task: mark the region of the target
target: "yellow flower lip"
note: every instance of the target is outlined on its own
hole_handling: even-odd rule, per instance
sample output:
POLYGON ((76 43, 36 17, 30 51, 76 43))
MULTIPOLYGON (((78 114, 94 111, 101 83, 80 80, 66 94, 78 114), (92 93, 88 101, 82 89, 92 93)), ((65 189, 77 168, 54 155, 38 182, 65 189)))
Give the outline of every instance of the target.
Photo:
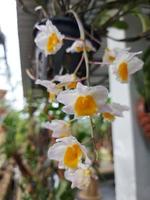
POLYGON ((118 72, 117 70, 119 78, 119 79, 124 82, 127 82, 128 80, 128 64, 125 62, 121 62, 118 67, 118 72))
POLYGON ((75 89, 77 85, 77 81, 74 81, 69 83, 68 82, 67 87, 69 89, 75 89))
POLYGON ((112 114, 108 112, 104 112, 102 115, 104 119, 108 121, 112 121, 115 120, 115 116, 112 114))
POLYGON ((108 58, 110 62, 112 62, 116 59, 115 56, 109 55, 108 54, 108 58))
POLYGON ((49 100, 52 102, 54 102, 56 98, 56 94, 51 92, 49 92, 49 100))
POLYGON ((54 32, 49 36, 47 44, 47 50, 48 52, 52 52, 55 51, 56 47, 60 42, 61 44, 61 42, 56 33, 54 32))
POLYGON ((72 145, 67 147, 64 157, 64 164, 68 167, 74 169, 78 167, 78 164, 81 159, 83 155, 83 153, 79 145, 78 144, 74 144, 72 145))
POLYGON ((91 176, 92 175, 92 171, 89 169, 85 169, 84 171, 84 175, 87 176, 91 176))
POLYGON ((95 100, 92 96, 88 95, 86 96, 79 96, 76 100, 76 101, 74 105, 75 114, 78 116, 85 116, 89 115, 90 116, 96 114, 97 110, 97 105, 95 100))

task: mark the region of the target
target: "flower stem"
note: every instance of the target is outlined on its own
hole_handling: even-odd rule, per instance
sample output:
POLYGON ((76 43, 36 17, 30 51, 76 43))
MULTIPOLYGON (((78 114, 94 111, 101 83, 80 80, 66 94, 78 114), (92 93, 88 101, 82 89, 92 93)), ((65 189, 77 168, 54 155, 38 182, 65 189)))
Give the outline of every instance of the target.
POLYGON ((93 151, 94 155, 94 161, 98 161, 98 156, 99 158, 96 146, 96 142, 94 136, 94 127, 91 115, 89 118, 90 119, 91 131, 91 135, 93 146, 94 153, 93 151))
POLYGON ((90 82, 89 69, 89 62, 87 53, 86 49, 85 38, 85 33, 84 28, 81 21, 79 17, 76 13, 77 12, 75 12, 72 10, 68 11, 73 14, 75 18, 79 28, 80 34, 80 38, 84 43, 83 52, 84 60, 85 58, 86 71, 87 85, 90 86, 90 82))
MULTIPOLYGON (((72 10, 68 11, 73 14, 75 18, 79 28, 80 34, 80 38, 84 43, 83 52, 83 56, 85 61, 86 69, 86 73, 87 85, 90 86, 90 82, 89 63, 88 55, 86 50, 85 37, 85 33, 84 28, 80 19, 78 15, 72 10)), ((92 117, 90 115, 89 120, 90 118, 91 130, 91 135, 93 146, 94 161, 96 161, 98 157, 97 155, 96 144, 94 136, 94 127, 93 129, 94 125, 93 127, 92 117)))
POLYGON ((89 61, 89 64, 100 65, 109 65, 111 64, 103 62, 95 61, 89 61))
POLYGON ((65 35, 64 40, 74 41, 81 40, 80 38, 76 38, 68 36, 66 36, 65 35))
POLYGON ((83 61, 84 57, 83 55, 82 55, 80 60, 75 70, 74 69, 74 73, 75 75, 78 71, 83 61))
POLYGON ((92 35, 87 31, 85 31, 85 34, 88 36, 94 41, 98 44, 101 45, 101 42, 92 35))

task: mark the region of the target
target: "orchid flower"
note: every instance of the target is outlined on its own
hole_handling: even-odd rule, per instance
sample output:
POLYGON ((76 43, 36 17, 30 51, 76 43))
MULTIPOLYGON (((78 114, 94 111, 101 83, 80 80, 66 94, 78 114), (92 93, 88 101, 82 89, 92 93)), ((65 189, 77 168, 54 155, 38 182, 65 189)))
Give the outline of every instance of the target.
POLYGON ((85 40, 85 44, 84 44, 84 41, 80 40, 76 40, 72 45, 72 46, 66 49, 66 52, 69 53, 78 53, 83 52, 84 49, 84 47, 87 52, 93 51, 97 51, 96 50, 95 48, 89 40, 85 40), (85 47, 83 46, 85 45, 85 47))
POLYGON ((42 50, 45 54, 46 56, 49 55, 55 54, 62 46, 64 37, 65 36, 61 34, 56 27, 57 26, 54 26, 50 20, 47 20, 45 25, 37 25, 36 27, 39 31, 35 39, 35 42, 38 48, 42 50))
POLYGON ((57 97, 57 101, 61 103, 65 104, 65 105, 62 110, 66 113, 69 114, 74 114, 78 117, 85 116, 90 116, 95 115, 103 111, 110 111, 109 107, 105 104, 108 97, 108 89, 103 86, 99 86, 89 87, 85 86, 80 83, 77 83, 77 85, 76 89, 72 90, 68 90, 60 92, 57 97))
POLYGON ((52 120, 52 122, 51 123, 47 122, 44 124, 44 127, 52 131, 52 137, 57 138, 66 137, 71 135, 71 130, 70 123, 63 120, 52 120))
POLYGON ((87 152, 84 146, 79 143, 75 137, 72 136, 66 137, 60 139, 56 139, 56 143, 48 149, 48 157, 49 159, 58 161, 58 167, 62 169, 68 169, 66 168, 74 169, 78 168, 83 163, 89 165, 91 164, 91 162, 87 155, 87 152))

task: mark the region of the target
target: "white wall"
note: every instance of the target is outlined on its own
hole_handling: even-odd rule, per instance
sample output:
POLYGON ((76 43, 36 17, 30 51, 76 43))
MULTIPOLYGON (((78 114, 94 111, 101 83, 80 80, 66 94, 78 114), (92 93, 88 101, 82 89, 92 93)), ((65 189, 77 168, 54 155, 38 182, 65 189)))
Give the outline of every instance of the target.
MULTIPOLYGON (((150 141, 146 141, 140 128, 136 116, 136 104, 139 98, 133 79, 128 85, 124 85, 115 80, 110 68, 109 72, 110 86, 113 101, 116 101, 129 106, 131 110, 127 113, 126 113, 124 118, 118 119, 114 122, 112 126, 113 138, 114 156, 115 168, 116 192, 116 200, 150 200, 150 172, 149 168, 150 164, 150 141)), ((141 26, 139 21, 134 17, 127 17, 126 19, 129 24, 129 28, 126 32, 122 31, 118 31, 114 29, 110 29, 110 35, 116 38, 123 38, 127 37, 134 36, 141 32, 141 26)), ((110 48, 115 47, 122 47, 131 46, 133 51, 144 50, 149 43, 145 40, 140 41, 128 44, 116 42, 108 39, 108 45, 110 48)))

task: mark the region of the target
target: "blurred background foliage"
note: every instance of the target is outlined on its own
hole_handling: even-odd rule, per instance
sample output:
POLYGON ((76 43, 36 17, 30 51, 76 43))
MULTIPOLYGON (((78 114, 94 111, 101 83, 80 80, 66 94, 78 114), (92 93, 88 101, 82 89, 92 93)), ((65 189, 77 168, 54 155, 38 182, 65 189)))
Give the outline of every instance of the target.
POLYGON ((143 99, 145 103, 145 110, 146 112, 150 112, 150 46, 147 46, 149 47, 145 49, 142 55, 142 58, 144 62, 143 70, 141 71, 140 71, 134 75, 134 77, 137 89, 139 93, 143 99))

